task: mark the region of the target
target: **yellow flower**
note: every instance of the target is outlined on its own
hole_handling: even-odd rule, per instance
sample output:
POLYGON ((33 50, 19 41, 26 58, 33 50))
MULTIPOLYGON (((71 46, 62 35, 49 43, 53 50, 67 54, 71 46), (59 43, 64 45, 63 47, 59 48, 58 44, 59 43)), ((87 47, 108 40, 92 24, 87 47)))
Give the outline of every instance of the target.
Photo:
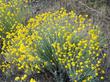
POLYGON ((86 82, 86 80, 82 80, 82 82, 86 82))
POLYGON ((1 26, 0 29, 1 33, 3 30, 3 28, 1 26))
POLYGON ((22 76, 24 77, 21 77, 21 80, 25 80, 27 77, 26 73, 25 75, 22 76))
POLYGON ((98 73, 95 73, 96 76, 98 76, 98 73))
POLYGON ((75 82, 77 82, 77 80, 72 81, 75 82))
POLYGON ((104 70, 101 71, 104 75, 105 71, 104 70))
POLYGON ((15 76, 15 81, 21 80, 19 79, 21 78, 17 76, 16 78, 15 76))
POLYGON ((105 79, 103 78, 105 77, 101 76, 101 80, 105 79))
POLYGON ((30 61, 34 61, 35 59, 35 57, 31 55, 30 54, 28 60, 30 61))
POLYGON ((24 60, 26 56, 24 55, 20 55, 20 58, 19 56, 18 61, 20 61, 20 62, 24 60))
POLYGON ((84 64, 82 63, 84 62, 80 62, 80 65, 84 64))
POLYGON ((25 45, 23 44, 21 44, 19 50, 20 52, 24 52, 26 49, 25 45))
POLYGON ((31 77, 30 82, 36 82, 36 80, 32 78, 31 77))
POLYGON ((75 66, 75 62, 72 62, 72 66, 75 66))

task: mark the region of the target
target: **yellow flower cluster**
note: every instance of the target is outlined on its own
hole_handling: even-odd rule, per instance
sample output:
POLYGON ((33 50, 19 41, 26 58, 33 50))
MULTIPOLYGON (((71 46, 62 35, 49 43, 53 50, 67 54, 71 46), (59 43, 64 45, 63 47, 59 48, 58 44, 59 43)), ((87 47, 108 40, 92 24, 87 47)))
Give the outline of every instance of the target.
MULTIPOLYGON (((20 80, 24 81, 27 77, 27 75, 23 75, 23 77, 18 77, 20 76, 15 77, 15 81, 20 81, 20 80)), ((32 78, 31 78, 29 82, 36 82, 36 80, 32 78)))
POLYGON ((30 82, 36 82, 36 80, 32 78, 31 77, 30 82))
MULTIPOLYGON (((25 74, 22 78, 16 77, 15 80, 25 80, 27 76, 29 73, 34 72, 40 73, 44 67, 44 69, 49 66, 51 67, 47 68, 48 69, 49 69, 57 63, 59 63, 62 68, 63 66, 63 69, 66 69, 67 73, 72 80, 76 82, 81 80, 79 79, 86 79, 81 82, 86 82, 86 80, 91 81, 94 77, 98 76, 99 71, 103 71, 104 74, 104 70, 100 68, 101 64, 103 63, 103 59, 106 57, 106 53, 101 54, 102 50, 102 49, 100 45, 100 33, 99 29, 95 26, 91 24, 90 19, 89 20, 86 18, 80 15, 78 16, 72 11, 68 13, 67 13, 65 9, 61 8, 60 10, 53 12, 49 12, 37 15, 35 18, 30 18, 27 25, 22 25, 24 24, 17 23, 12 30, 12 32, 6 32, 6 38, 4 38, 3 49, 2 55, 3 54, 4 54, 7 62, 11 64, 15 64, 18 68, 18 70, 20 70, 24 69, 25 74)), ((37 82, 33 79, 31 79, 30 82, 37 82)))
MULTIPOLYGON (((12 62, 14 63, 18 62, 22 65, 18 66, 18 69, 23 69, 21 68, 25 69, 24 68, 28 69, 30 64, 36 61, 39 61, 40 59, 37 55, 36 50, 37 52, 37 44, 36 46, 35 41, 39 40, 39 42, 42 38, 37 34, 39 33, 34 30, 36 29, 30 29, 25 26, 21 25, 23 24, 18 24, 15 29, 16 29, 15 34, 14 32, 12 33, 7 32, 6 40, 7 38, 8 40, 8 44, 5 46, 6 50, 5 55, 8 62, 12 62)), ((39 69, 39 66, 37 66, 37 69, 39 69)))
POLYGON ((30 8, 24 7, 28 5, 26 4, 24 4, 22 0, 12 0, 8 1, 4 0, 0 0, 0 36, 3 36, 4 37, 6 32, 13 31, 10 29, 13 29, 16 25, 16 23, 25 23, 27 13, 28 15, 29 13, 29 9, 30 8))

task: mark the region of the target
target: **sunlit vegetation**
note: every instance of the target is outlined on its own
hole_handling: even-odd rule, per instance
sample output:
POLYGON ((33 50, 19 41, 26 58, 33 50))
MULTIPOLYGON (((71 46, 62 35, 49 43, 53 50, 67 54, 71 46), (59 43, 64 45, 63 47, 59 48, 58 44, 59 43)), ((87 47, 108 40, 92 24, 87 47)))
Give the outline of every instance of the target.
POLYGON ((98 25, 93 24, 91 19, 88 19, 88 15, 77 15, 73 10, 69 12, 66 12, 66 9, 62 8, 56 11, 51 12, 47 12, 40 14, 38 14, 34 17, 30 17, 26 24, 26 13, 30 13, 29 9, 26 4, 27 2, 19 0, 15 0, 7 2, 7 3, 0 0, 0 37, 1 43, 0 48, 1 52, 0 53, 1 57, 0 62, 0 66, 1 74, 0 79, 1 81, 6 80, 7 82, 7 79, 14 82, 39 82, 39 78, 37 77, 42 75, 42 72, 44 75, 49 74, 50 74, 51 78, 52 78, 53 82, 99 82, 104 80, 105 78, 105 73, 104 62, 107 55, 105 48, 106 48, 105 40, 106 40, 98 25), (37 76, 33 76, 36 74, 37 76), (31 77, 29 76, 32 75, 31 77))

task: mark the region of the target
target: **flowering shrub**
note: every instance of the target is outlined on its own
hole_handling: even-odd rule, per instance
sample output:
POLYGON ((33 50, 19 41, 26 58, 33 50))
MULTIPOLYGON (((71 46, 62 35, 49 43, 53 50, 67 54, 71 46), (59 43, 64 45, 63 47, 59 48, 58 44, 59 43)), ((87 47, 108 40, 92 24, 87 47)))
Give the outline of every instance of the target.
POLYGON ((25 24, 26 16, 29 14, 31 14, 29 8, 29 7, 25 2, 24 4, 23 0, 11 0, 6 2, 5 0, 0 0, 0 36, 5 37, 5 32, 13 31, 10 29, 14 29, 14 28, 16 25, 16 23, 20 23, 25 24))
MULTIPOLYGON (((8 63, 6 63, 5 58, 3 54, 1 54, 2 50, 1 49, 3 46, 3 40, 4 42, 4 46, 5 46, 5 42, 6 42, 6 44, 8 40, 6 40, 6 36, 8 32, 12 32, 11 33, 14 31, 15 27, 17 24, 18 23, 20 23, 25 24, 26 16, 26 15, 30 13, 29 11, 29 7, 25 2, 24 4, 23 0, 7 0, 9 1, 5 0, 0 0, 0 79, 4 79, 3 78, 7 79, 1 71, 1 69, 5 72, 5 69, 4 68, 10 67, 10 64, 8 63), (4 41, 4 37, 5 39, 5 41, 4 41)), ((12 75, 9 73, 9 75, 7 71, 6 74, 8 74, 8 76, 12 75)))
MULTIPOLYGON (((6 75, 13 74, 17 77, 15 77, 15 82, 20 80, 25 82, 29 75, 35 72, 36 74, 45 73, 47 71, 52 74, 53 80, 55 80, 55 82, 66 82, 68 79, 68 82, 81 82, 92 81, 98 77, 104 80, 104 76, 103 76, 105 72, 103 68, 101 68, 101 66, 106 56, 106 52, 102 53, 104 45, 101 45, 101 41, 100 37, 102 37, 101 34, 100 29, 96 26, 92 24, 91 19, 87 19, 87 16, 76 15, 73 11, 67 13, 65 9, 63 9, 63 8, 59 10, 54 12, 49 12, 37 15, 35 18, 30 18, 27 25, 24 25, 20 23, 16 23, 16 26, 12 25, 14 26, 14 31, 12 28, 11 32, 6 32, 6 38, 4 38, 4 40, 2 50, 2 54, 4 55, 5 59, 6 62, 3 63, 2 68, 2 72, 5 72, 6 75), (22 74, 17 73, 21 70, 22 74), (8 62, 8 64, 5 63, 8 62)), ((31 78, 30 82, 35 82, 35 79, 31 78)))

